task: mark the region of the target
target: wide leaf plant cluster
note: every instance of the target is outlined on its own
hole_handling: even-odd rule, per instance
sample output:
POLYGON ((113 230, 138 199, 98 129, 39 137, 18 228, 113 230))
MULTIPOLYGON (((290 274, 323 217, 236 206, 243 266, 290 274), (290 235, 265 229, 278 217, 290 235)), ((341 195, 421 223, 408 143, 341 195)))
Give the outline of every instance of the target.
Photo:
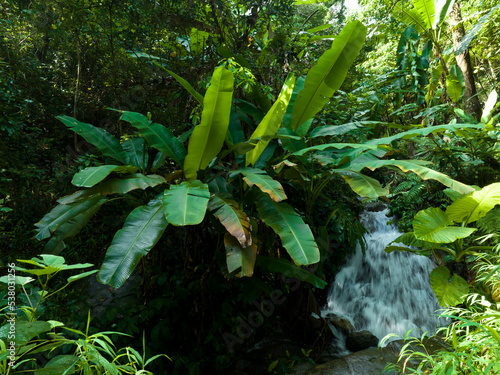
MULTIPOLYGON (((413 221, 413 231, 406 233, 395 239, 393 243, 401 243, 408 246, 414 246, 419 249, 411 249, 397 245, 391 245, 386 248, 386 252, 399 251, 409 251, 419 254, 426 255, 432 252, 437 260, 444 263, 441 253, 445 254, 455 262, 466 262, 468 256, 480 256, 484 252, 489 252, 493 251, 493 246, 464 246, 464 240, 478 230, 470 226, 481 220, 483 224, 497 220, 498 216, 498 211, 492 209, 500 203, 500 183, 492 183, 465 196, 447 188, 446 192, 453 201, 444 211, 439 208, 429 208, 418 212, 413 221)), ((469 290, 469 286, 466 280, 456 273, 452 275, 449 269, 443 264, 433 270, 430 275, 430 282, 441 306, 454 306, 463 302, 469 290)))
MULTIPOLYGON (((74 176, 72 184, 83 189, 58 200, 59 204, 37 223, 37 240, 50 239, 45 246, 45 253, 59 254, 65 247, 65 241, 76 235, 103 204, 118 199, 133 199, 138 203, 114 237, 98 275, 100 281, 118 288, 127 280, 139 262, 158 242, 168 225, 179 226, 200 225, 208 215, 217 219, 226 230, 224 240, 228 272, 240 276, 252 276, 258 253, 281 254, 262 249, 260 223, 271 228, 281 238, 281 244, 295 264, 288 262, 289 268, 317 263, 320 259, 320 253, 307 217, 325 186, 337 176, 342 177, 356 193, 363 197, 374 198, 390 193, 378 181, 361 173, 364 168, 373 170, 383 167, 396 168, 404 172, 413 171, 424 179, 434 179, 462 194, 471 192, 472 188, 427 167, 428 162, 380 159, 390 150, 392 141, 438 132, 455 131, 463 127, 480 128, 482 124, 457 124, 410 130, 390 137, 375 139, 363 144, 325 142, 325 138, 355 130, 364 124, 358 123, 310 129, 314 119, 345 79, 346 74, 362 47, 366 36, 366 28, 357 20, 345 27, 305 77, 288 76, 274 104, 254 104, 234 97, 234 75, 224 65, 215 70, 205 95, 201 95, 182 78, 173 75, 194 97, 202 108, 201 122, 192 130, 186 151, 183 135, 177 137, 165 127, 138 113, 121 111, 121 118, 137 130, 137 136, 121 143, 106 131, 67 116, 57 117, 69 128, 97 147, 106 158, 114 160, 117 164, 109 164, 83 169, 74 176), (305 218, 291 205, 286 202, 285 184, 303 189, 306 197, 306 214, 305 218), (246 140, 243 126, 257 118, 253 132, 246 140), (170 172, 165 175, 151 174, 165 165, 170 172), (155 150, 154 161, 148 160, 155 150)), ((268 268, 275 264, 267 257, 261 257, 259 264, 266 263, 268 268)), ((314 284, 321 286, 326 285, 319 278, 314 284)), ((312 280, 310 275, 303 280, 312 280)))

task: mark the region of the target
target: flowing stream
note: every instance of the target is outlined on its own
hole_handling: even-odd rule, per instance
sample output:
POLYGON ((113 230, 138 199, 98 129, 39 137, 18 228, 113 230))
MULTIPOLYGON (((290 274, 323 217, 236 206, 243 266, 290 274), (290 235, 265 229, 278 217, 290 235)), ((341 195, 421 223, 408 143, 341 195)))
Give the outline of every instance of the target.
MULTIPOLYGON (((416 336, 425 331, 434 332, 437 326, 444 324, 435 315, 440 306, 438 304, 429 282, 429 275, 435 265, 430 259, 407 252, 395 252, 388 254, 384 251, 385 247, 401 234, 394 225, 388 225, 387 209, 377 212, 365 211, 360 219, 369 232, 365 236, 367 246, 364 255, 358 243, 356 250, 336 276, 328 295, 328 304, 322 313, 323 316, 332 313, 347 319, 353 324, 356 331, 368 330, 380 339, 392 332, 402 336, 410 329, 414 329, 411 336, 416 336)), ((345 351, 345 337, 334 330, 337 339, 336 346, 340 352, 345 351)))

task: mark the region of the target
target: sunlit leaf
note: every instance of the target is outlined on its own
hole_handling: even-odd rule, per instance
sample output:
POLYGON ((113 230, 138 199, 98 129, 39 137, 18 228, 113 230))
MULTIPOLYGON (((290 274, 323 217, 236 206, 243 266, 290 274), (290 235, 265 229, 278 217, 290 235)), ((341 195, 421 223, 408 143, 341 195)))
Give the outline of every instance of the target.
POLYGON ((378 181, 374 179, 357 172, 345 169, 336 169, 331 172, 337 174, 343 177, 346 182, 350 185, 351 189, 359 195, 363 197, 370 198, 377 198, 381 196, 385 196, 389 194, 389 190, 382 187, 378 181))
POLYGON ((455 306, 464 302, 466 296, 469 291, 469 285, 463 278, 455 274, 451 276, 449 269, 444 266, 434 268, 430 275, 431 286, 437 298, 440 305, 444 307, 451 306, 455 306))
POLYGON ((180 185, 171 185, 170 188, 164 191, 162 199, 165 211, 166 218, 169 223, 176 226, 193 225, 200 224, 205 215, 210 195, 208 185, 198 180, 190 182, 183 181, 180 185))
POLYGON ((428 179, 436 180, 456 191, 463 194, 467 194, 473 192, 474 188, 455 180, 444 174, 436 171, 425 166, 422 163, 415 160, 369 160, 354 164, 353 164, 348 168, 352 170, 361 171, 364 167, 374 170, 383 167, 396 167, 400 169, 404 172, 412 171, 424 180, 430 180, 428 179))
POLYGON ((348 70, 356 58, 364 43, 366 36, 367 29, 358 21, 354 21, 347 24, 333 42, 331 48, 324 53, 319 59, 315 66, 312 67, 307 75, 303 89, 299 93, 293 105, 290 126, 291 129, 296 131, 300 136, 304 136, 308 132, 308 127, 302 128, 301 126, 315 116, 324 106, 330 99, 334 92, 339 89, 346 76, 348 70))
POLYGON ((448 243, 453 242, 458 239, 467 237, 475 231, 475 228, 471 228, 452 226, 453 222, 446 214, 445 212, 438 208, 430 208, 418 212, 413 221, 413 227, 416 238, 422 240, 435 243, 448 243))
POLYGON ((459 223, 463 222, 470 223, 476 221, 484 216, 499 203, 500 205, 500 183, 494 183, 487 186, 482 189, 462 198, 456 200, 446 208, 446 213, 451 220, 459 223))
POLYGON ((263 170, 254 168, 243 168, 236 171, 231 172, 232 177, 233 176, 239 173, 245 175, 244 180, 251 188, 254 184, 262 191, 268 194, 273 200, 277 202, 288 198, 287 197, 281 184, 268 175, 263 170))
POLYGON ((197 178, 197 171, 205 169, 213 158, 215 158, 222 148, 228 128, 231 109, 231 103, 233 92, 233 74, 227 69, 220 67, 215 70, 213 74, 210 86, 205 95, 201 123, 197 126, 194 129, 189 142, 188 153, 184 161, 184 172, 187 179, 191 181, 197 178))
MULTIPOLYGON (((274 136, 280 127, 291 97, 296 78, 292 75, 289 75, 283 85, 281 92, 276 101, 255 130, 250 138, 253 139, 266 136, 274 136)), ((255 148, 246 154, 246 166, 255 164, 259 157, 267 146, 270 140, 259 140, 255 148)))

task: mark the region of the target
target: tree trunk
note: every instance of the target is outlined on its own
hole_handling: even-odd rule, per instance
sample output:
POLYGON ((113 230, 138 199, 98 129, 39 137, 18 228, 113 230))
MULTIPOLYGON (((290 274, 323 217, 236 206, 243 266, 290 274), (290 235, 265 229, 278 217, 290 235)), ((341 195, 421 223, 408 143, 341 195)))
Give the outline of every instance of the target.
MULTIPOLYGON (((461 54, 456 56, 457 64, 460 68, 464 76, 465 86, 464 98, 465 100, 465 111, 471 115, 479 121, 481 116, 481 107, 477 94, 470 56, 468 48, 461 54)), ((465 34, 460 7, 458 3, 455 3, 449 15, 449 23, 452 30, 452 36, 455 50, 465 34)))

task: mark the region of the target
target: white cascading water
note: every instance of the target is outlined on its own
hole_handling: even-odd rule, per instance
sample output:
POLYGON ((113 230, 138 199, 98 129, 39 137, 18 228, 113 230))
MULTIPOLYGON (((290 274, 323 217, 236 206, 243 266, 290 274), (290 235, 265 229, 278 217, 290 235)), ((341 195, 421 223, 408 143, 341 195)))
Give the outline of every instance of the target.
MULTIPOLYGON (((412 336, 416 336, 425 331, 434 332, 438 326, 443 325, 443 321, 436 317, 436 312, 440 307, 430 286, 429 275, 435 265, 429 258, 406 252, 395 252, 388 254, 384 251, 385 247, 401 234, 394 225, 388 225, 387 209, 377 212, 364 211, 361 217, 361 223, 370 231, 365 236, 367 246, 364 255, 358 243, 356 251, 337 274, 328 295, 328 304, 322 313, 323 316, 332 313, 347 319, 353 324, 356 331, 367 330, 373 333, 380 340, 390 332, 403 336, 408 330, 413 329, 412 336)), ((336 346, 341 351, 345 350, 345 337, 334 330, 337 341, 336 346)))

